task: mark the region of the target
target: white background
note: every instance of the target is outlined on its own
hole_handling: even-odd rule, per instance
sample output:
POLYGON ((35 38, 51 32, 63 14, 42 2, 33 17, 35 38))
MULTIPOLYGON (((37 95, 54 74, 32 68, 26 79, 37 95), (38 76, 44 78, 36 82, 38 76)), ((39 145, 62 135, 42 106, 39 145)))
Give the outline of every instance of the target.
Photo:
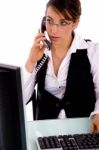
MULTIPOLYGON (((44 15, 45 7, 47 0, 0 0, 0 63, 5 63, 23 66, 28 56, 30 49, 32 45, 34 36, 40 27, 40 24, 42 16, 44 15)), ((82 12, 81 19, 78 29, 77 27, 77 32, 86 39, 90 39, 95 42, 99 41, 99 15, 98 17, 99 11, 99 0, 81 0, 82 8, 82 12)), ((31 121, 32 115, 31 117, 30 106, 28 110, 29 114, 29 118, 31 121)))

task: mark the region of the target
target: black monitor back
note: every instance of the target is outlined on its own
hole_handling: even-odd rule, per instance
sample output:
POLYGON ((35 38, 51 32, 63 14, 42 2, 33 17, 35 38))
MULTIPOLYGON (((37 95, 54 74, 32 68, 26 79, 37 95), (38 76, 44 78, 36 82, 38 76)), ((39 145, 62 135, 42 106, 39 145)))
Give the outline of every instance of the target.
POLYGON ((20 67, 3 64, 0 64, 0 150, 27 150, 25 128, 24 108, 23 102, 21 78, 21 74, 20 67))

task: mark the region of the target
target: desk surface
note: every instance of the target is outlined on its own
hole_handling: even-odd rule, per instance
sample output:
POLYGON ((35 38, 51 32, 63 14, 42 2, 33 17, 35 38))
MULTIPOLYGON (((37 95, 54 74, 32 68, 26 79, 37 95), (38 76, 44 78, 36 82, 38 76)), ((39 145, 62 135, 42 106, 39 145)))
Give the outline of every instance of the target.
POLYGON ((65 134, 83 133, 87 133, 89 132, 90 124, 90 120, 87 118, 75 118, 77 119, 72 118, 74 119, 70 119, 58 120, 60 119, 52 120, 46 120, 32 121, 28 121, 28 138, 29 142, 30 150, 37 150, 37 147, 35 142, 37 137, 40 136, 54 135, 65 134))

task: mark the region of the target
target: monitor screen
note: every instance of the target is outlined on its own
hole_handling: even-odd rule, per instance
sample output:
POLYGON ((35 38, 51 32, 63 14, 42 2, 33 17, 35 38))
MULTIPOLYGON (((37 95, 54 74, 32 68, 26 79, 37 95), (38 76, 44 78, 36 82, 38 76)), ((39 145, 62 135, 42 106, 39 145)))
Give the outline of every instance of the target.
POLYGON ((3 64, 0 64, 0 150, 27 150, 26 137, 25 120, 24 109, 22 92, 21 75, 20 67, 3 64))

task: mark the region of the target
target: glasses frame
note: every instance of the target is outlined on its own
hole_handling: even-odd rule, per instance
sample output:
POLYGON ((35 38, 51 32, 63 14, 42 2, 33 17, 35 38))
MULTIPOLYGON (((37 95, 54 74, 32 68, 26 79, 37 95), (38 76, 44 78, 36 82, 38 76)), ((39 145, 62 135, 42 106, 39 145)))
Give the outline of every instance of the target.
POLYGON ((62 22, 58 23, 54 23, 53 19, 49 17, 45 16, 44 23, 45 25, 50 27, 55 26, 57 26, 59 28, 64 28, 71 24, 73 21, 71 20, 65 20, 64 18, 64 22, 65 24, 60 23, 62 22))

